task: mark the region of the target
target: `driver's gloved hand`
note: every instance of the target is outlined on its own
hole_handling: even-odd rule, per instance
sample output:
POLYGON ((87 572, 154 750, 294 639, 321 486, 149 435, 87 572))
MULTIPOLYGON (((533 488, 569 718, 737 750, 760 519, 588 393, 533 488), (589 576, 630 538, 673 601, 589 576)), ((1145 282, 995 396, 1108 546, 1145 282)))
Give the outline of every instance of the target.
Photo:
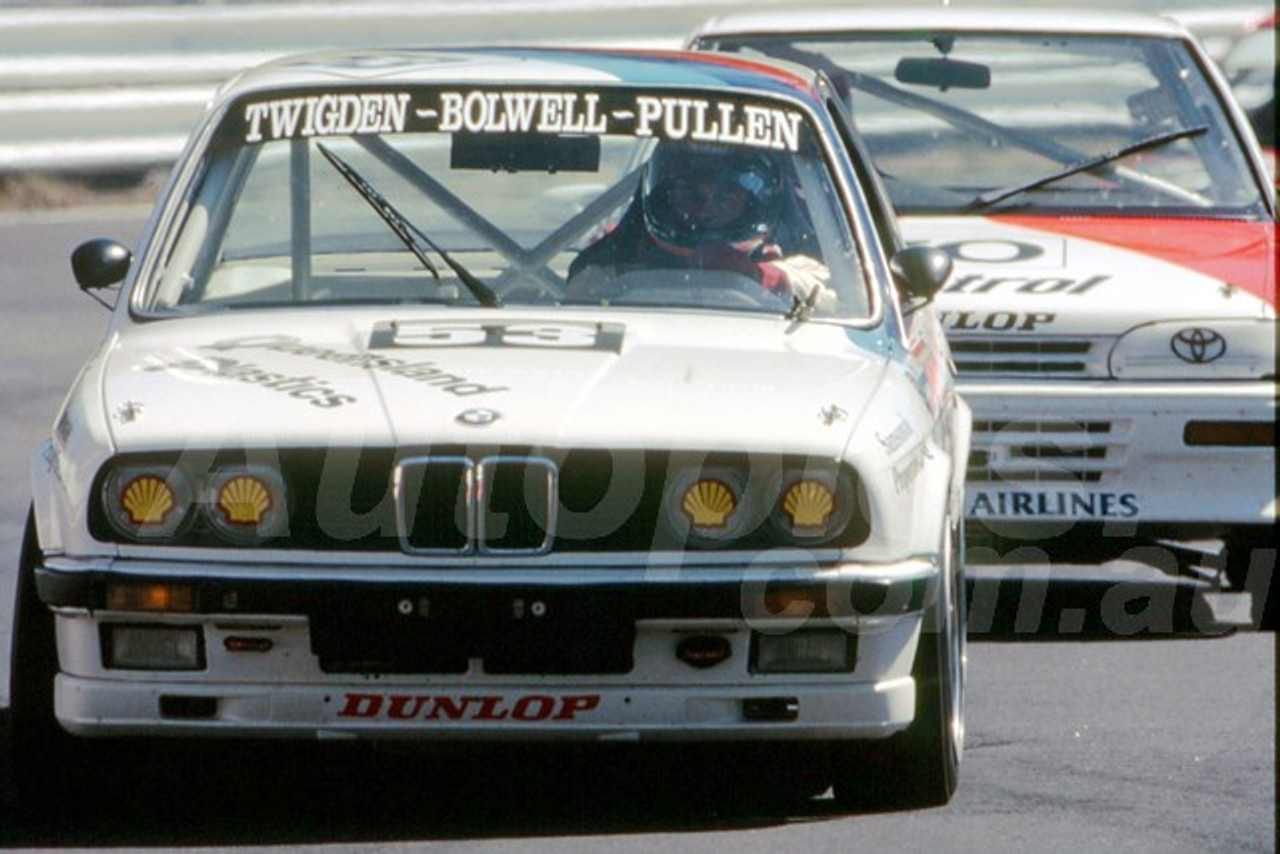
POLYGON ((803 254, 784 257, 777 244, 764 244, 749 252, 731 244, 703 244, 695 250, 693 258, 695 267, 724 270, 740 273, 755 280, 782 299, 789 301, 796 297, 808 302, 812 296, 814 308, 820 311, 834 310, 839 298, 827 285, 830 271, 820 262, 803 254))
POLYGON ((826 266, 811 257, 803 255, 795 255, 767 261, 760 264, 763 276, 762 282, 767 288, 770 279, 779 278, 786 284, 773 289, 777 292, 809 302, 819 311, 835 309, 838 299, 837 294, 827 286, 830 274, 826 266))

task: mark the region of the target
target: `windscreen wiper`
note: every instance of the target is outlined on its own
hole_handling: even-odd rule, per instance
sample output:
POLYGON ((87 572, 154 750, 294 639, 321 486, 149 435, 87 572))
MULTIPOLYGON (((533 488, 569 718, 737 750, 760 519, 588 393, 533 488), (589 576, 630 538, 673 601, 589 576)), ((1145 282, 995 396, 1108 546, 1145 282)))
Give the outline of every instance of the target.
POLYGON ((1065 166, 1061 169, 1045 176, 1009 187, 986 192, 975 198, 963 209, 963 213, 971 213, 991 206, 1011 197, 1046 185, 1076 174, 1096 169, 1135 153, 1188 137, 1201 135, 1209 130, 1207 126, 1202 125, 1157 135, 1065 166))
POLYGON ((788 320, 798 323, 808 321, 811 317, 816 307, 817 300, 822 290, 822 286, 815 286, 804 299, 797 295, 792 295, 792 303, 790 308, 784 316, 788 320))
POLYGON ((419 243, 419 240, 440 256, 481 305, 487 307, 501 307, 502 303, 497 294, 458 262, 401 214, 388 200, 349 164, 324 145, 318 143, 317 147, 330 163, 366 201, 390 228, 393 232, 435 278, 439 280, 439 272, 419 243))

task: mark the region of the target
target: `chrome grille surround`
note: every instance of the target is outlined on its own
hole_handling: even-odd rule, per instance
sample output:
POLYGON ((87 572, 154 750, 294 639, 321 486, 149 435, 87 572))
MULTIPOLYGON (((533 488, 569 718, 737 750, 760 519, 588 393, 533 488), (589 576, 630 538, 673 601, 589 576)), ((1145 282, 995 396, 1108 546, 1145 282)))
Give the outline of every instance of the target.
POLYGON ((396 464, 392 479, 396 513, 396 527, 401 549, 411 555, 542 555, 552 550, 559 499, 559 469, 554 461, 540 456, 494 455, 475 460, 460 456, 423 456, 403 459, 396 464))

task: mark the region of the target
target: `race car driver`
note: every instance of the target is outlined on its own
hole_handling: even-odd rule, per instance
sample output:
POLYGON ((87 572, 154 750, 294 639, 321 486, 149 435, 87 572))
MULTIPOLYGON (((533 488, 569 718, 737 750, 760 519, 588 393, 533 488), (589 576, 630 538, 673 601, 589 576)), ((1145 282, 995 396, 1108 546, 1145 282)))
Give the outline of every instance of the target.
POLYGON ((699 143, 661 142, 644 168, 635 199, 612 231, 582 251, 569 268, 569 294, 588 292, 600 282, 629 271, 643 269, 705 269, 734 271, 753 279, 786 302, 797 300, 821 309, 833 306, 837 295, 826 286, 829 274, 825 266, 806 252, 806 220, 792 185, 775 159, 766 152, 699 143))

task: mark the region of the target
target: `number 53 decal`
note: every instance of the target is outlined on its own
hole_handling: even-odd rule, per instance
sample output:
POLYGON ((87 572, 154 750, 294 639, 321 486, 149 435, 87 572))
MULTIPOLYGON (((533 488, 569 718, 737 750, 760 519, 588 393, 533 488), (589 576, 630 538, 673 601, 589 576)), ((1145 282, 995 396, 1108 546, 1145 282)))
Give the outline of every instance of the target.
POLYGON ((369 349, 410 348, 428 349, 435 348, 493 347, 552 348, 595 350, 620 352, 624 335, 624 326, 616 323, 576 323, 531 321, 504 323, 459 321, 451 322, 393 322, 380 323, 375 327, 369 349))

